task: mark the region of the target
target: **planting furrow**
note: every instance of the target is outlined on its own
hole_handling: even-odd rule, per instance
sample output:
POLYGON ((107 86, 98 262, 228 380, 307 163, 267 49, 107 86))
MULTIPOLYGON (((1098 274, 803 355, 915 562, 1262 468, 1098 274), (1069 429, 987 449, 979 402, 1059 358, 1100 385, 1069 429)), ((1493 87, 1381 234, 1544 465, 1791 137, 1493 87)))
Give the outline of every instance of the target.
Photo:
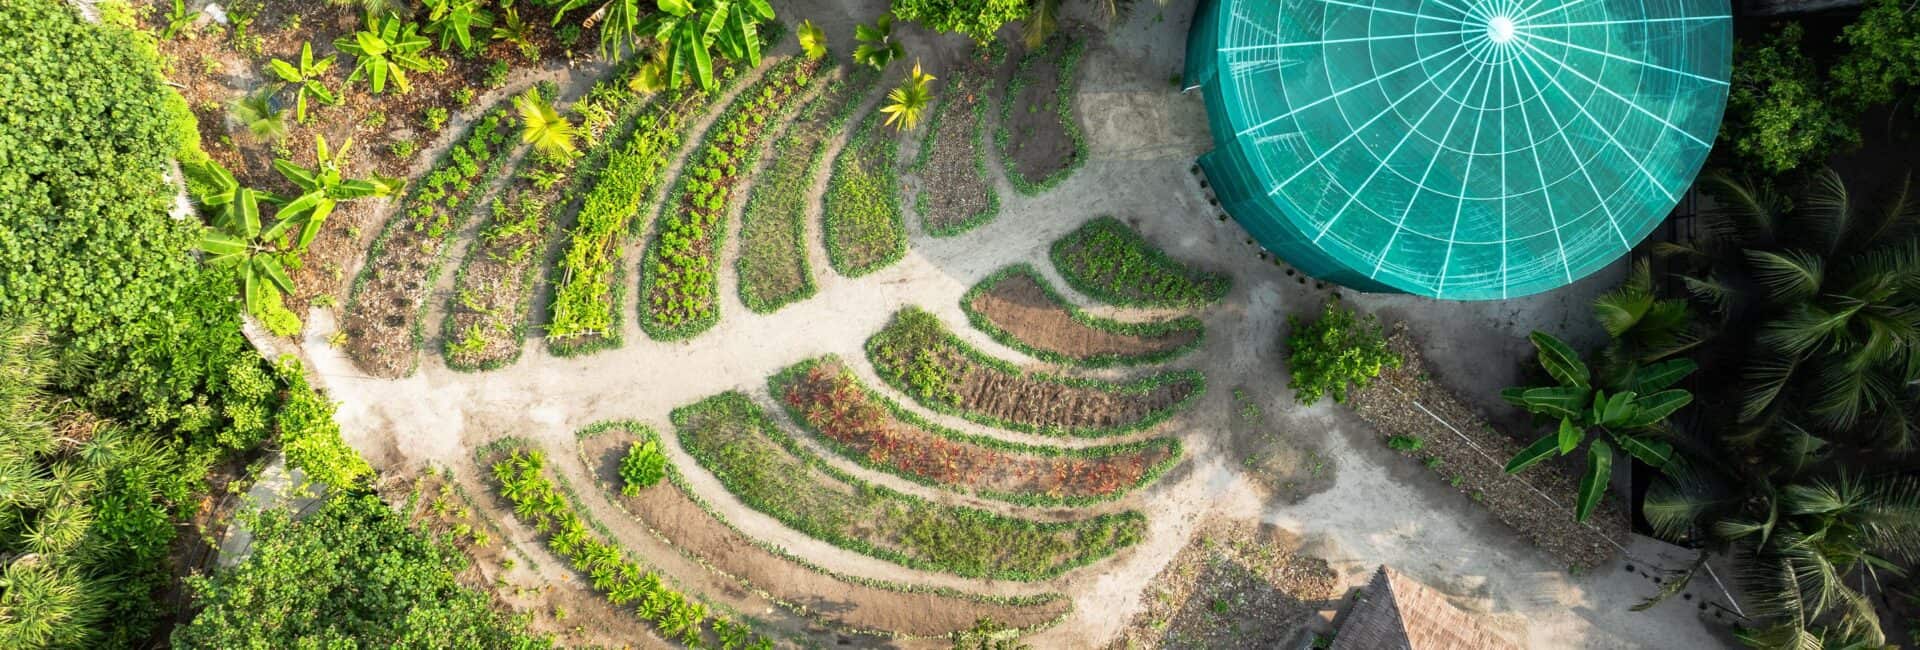
POLYGON ((756 313, 768 313, 812 296, 816 288, 809 265, 805 232, 809 192, 821 169, 828 143, 835 139, 879 77, 864 66, 835 76, 815 99, 805 105, 769 150, 771 161, 754 180, 742 215, 740 252, 735 266, 741 303, 756 313))
POLYGON ((427 297, 431 292, 453 235, 457 234, 485 196, 489 180, 498 175, 514 142, 509 131, 513 124, 504 106, 496 106, 471 124, 458 141, 436 163, 432 171, 416 182, 369 249, 367 260, 353 286, 343 325, 348 355, 368 374, 389 378, 405 376, 415 369, 427 297))
POLYGON ((579 433, 581 458, 608 499, 657 538, 720 577, 775 602, 804 619, 837 632, 887 637, 940 638, 971 627, 978 619, 987 618, 1017 630, 1030 631, 1059 622, 1071 609, 1071 602, 1059 594, 1002 597, 857 577, 834 572, 741 531, 687 485, 679 468, 669 460, 661 464, 666 481, 658 480, 660 471, 642 471, 640 459, 656 457, 659 441, 652 429, 640 423, 616 421, 597 424, 579 433))
POLYGON ((769 380, 769 390, 791 417, 837 453, 861 465, 925 485, 1028 506, 1081 506, 1114 499, 1155 480, 1180 458, 1180 444, 1172 438, 1155 438, 1127 444, 1082 448, 1025 445, 956 431, 934 424, 861 385, 858 379, 836 357, 822 357, 791 366, 769 380))
POLYGON ((623 127, 632 127, 631 117, 647 103, 645 97, 626 88, 634 73, 630 64, 623 72, 603 80, 568 108, 584 142, 578 155, 548 156, 530 152, 517 168, 511 186, 491 202, 489 217, 456 276, 443 327, 443 355, 448 366, 458 370, 489 370, 512 364, 521 354, 539 270, 556 241, 557 227, 578 189, 592 184, 602 170, 623 127))
POLYGON ((570 231, 552 278, 555 286, 546 334, 548 347, 559 356, 575 356, 622 345, 620 304, 625 284, 622 280, 626 247, 638 215, 647 211, 684 138, 683 131, 740 76, 729 66, 721 74, 725 80, 711 92, 690 87, 671 100, 658 102, 638 114, 627 142, 610 154, 606 167, 582 202, 576 223, 570 231))
POLYGON ((719 319, 717 262, 729 225, 726 221, 734 190, 757 165, 761 140, 819 75, 822 61, 796 56, 773 66, 761 79, 745 89, 710 126, 696 155, 697 161, 682 172, 663 209, 641 262, 640 325, 655 340, 688 339, 712 327, 719 319))
POLYGON ((1003 344, 1046 361, 1090 367, 1143 364, 1164 361, 1195 349, 1201 341, 1204 329, 1199 319, 1189 316, 1150 322, 1125 322, 1090 315, 1066 300, 1029 265, 1022 263, 1001 269, 974 286, 960 301, 974 327, 1003 344))
MULTIPOLYGON (((709 606, 687 596, 663 580, 661 575, 633 560, 611 535, 596 523, 575 512, 580 507, 570 487, 547 476, 544 453, 509 439, 493 446, 492 455, 500 458, 489 467, 500 495, 513 503, 515 514, 530 521, 536 530, 547 533, 547 547, 579 572, 588 576, 592 587, 617 607, 634 606, 636 615, 650 622, 663 637, 691 647, 720 646, 746 648, 773 648, 773 640, 755 635, 750 626, 710 612, 709 606)), ((478 453, 488 455, 489 449, 484 448, 478 453)))
POLYGON ((929 409, 995 427, 1040 434, 1091 437, 1117 436, 1153 427, 1191 404, 1205 389, 1200 373, 1189 370, 1165 372, 1122 383, 1025 371, 1005 361, 983 354, 959 339, 934 316, 915 307, 905 307, 865 344, 867 355, 880 378, 929 409))
POLYGON ((1231 277, 1197 269, 1172 258, 1153 245, 1132 228, 1112 217, 1097 217, 1052 243, 1049 252, 1050 260, 1070 287, 1091 298, 1116 306, 1194 308, 1202 307, 1223 298, 1231 287, 1231 277))
POLYGON ((986 148, 981 145, 986 125, 987 93, 993 84, 991 75, 1004 54, 1004 47, 996 44, 987 51, 962 63, 952 75, 952 80, 942 92, 929 123, 927 133, 912 168, 918 188, 914 205, 928 236, 943 237, 959 235, 992 220, 999 211, 999 198, 988 173, 986 148))
POLYGON ((899 204, 897 171, 895 165, 899 139, 883 125, 885 115, 876 109, 867 115, 834 162, 823 202, 823 236, 830 264, 840 275, 851 278, 868 274, 892 264, 904 256, 907 244, 907 233, 899 204))
POLYGON ((1074 98, 1078 65, 1084 46, 1080 38, 1061 32, 1053 37, 1040 49, 1026 52, 1001 94, 1001 119, 995 137, 1009 181, 1022 195, 1036 195, 1058 184, 1084 163, 1087 157, 1084 136, 1074 112, 1074 98))
POLYGON ((1028 581, 1045 580, 1112 555, 1143 538, 1146 523, 1144 516, 1134 510, 1071 521, 1042 523, 972 508, 943 505, 867 482, 833 467, 803 448, 742 393, 727 392, 675 410, 672 415, 682 448, 743 503, 805 534, 846 549, 916 569, 943 571, 966 577, 1028 581))

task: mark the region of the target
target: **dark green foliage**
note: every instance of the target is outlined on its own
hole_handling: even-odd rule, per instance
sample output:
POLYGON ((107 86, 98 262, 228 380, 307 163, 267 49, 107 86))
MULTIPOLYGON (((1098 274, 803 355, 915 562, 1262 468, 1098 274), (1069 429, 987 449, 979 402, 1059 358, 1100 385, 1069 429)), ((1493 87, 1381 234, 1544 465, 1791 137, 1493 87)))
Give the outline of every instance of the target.
POLYGON ((1835 98, 1851 103, 1857 109, 1893 101, 1902 94, 1920 84, 1920 15, 1907 3, 1896 0, 1869 0, 1858 18, 1844 29, 1839 41, 1851 47, 1832 69, 1835 98))
POLYGON ((1387 442, 1388 446, 1394 450, 1409 453, 1420 451, 1425 445, 1425 441, 1416 437, 1399 435, 1389 437, 1387 442))
POLYGON ((764 314, 813 295, 816 289, 808 259, 805 234, 810 190, 825 158, 825 145, 843 131, 846 123, 879 75, 856 69, 852 76, 837 77, 812 101, 805 106, 770 151, 772 162, 754 179, 742 216, 740 254, 736 261, 740 297, 746 308, 764 314))
POLYGON ((965 34, 979 44, 991 43, 997 30, 1006 23, 1020 20, 1027 16, 1028 6, 1026 0, 892 0, 892 13, 901 19, 917 22, 930 30, 965 34))
POLYGON ((1296 400, 1304 405, 1313 405, 1324 395, 1330 395, 1337 403, 1345 403, 1350 386, 1364 387, 1386 367, 1399 368, 1403 359, 1388 349, 1382 329, 1373 316, 1358 318, 1355 312, 1334 298, 1325 303, 1321 317, 1311 321, 1289 315, 1290 332, 1286 338, 1287 364, 1290 374, 1289 387, 1294 390, 1296 400))
POLYGON ((1112 217, 1099 217, 1090 221, 1055 242, 1050 249, 1050 258, 1057 269, 1072 288, 1092 298, 1118 306, 1153 307, 1200 307, 1224 298, 1231 284, 1229 276, 1195 269, 1169 257, 1124 223, 1112 217))
POLYGON ((627 455, 622 458, 619 473, 623 480, 622 492, 631 496, 638 494, 640 490, 656 485, 665 477, 667 459, 661 450, 657 441, 650 439, 644 442, 633 443, 627 455))
POLYGON ((174 632, 174 645, 185 648, 304 647, 473 648, 550 648, 551 640, 526 634, 522 623, 492 609, 488 595, 462 586, 455 577, 468 566, 465 556, 451 545, 410 528, 405 519, 373 495, 335 494, 318 511, 296 522, 285 509, 271 509, 245 518, 255 537, 248 558, 237 566, 191 582, 203 609, 190 623, 174 632))
POLYGON ((1738 44, 1720 143, 1730 149, 1738 165, 1754 173, 1772 175, 1788 172, 1810 163, 1816 164, 1842 146, 1858 143, 1859 135, 1854 128, 1855 113, 1834 105, 1830 98, 1829 84, 1811 60, 1799 50, 1804 29, 1797 23, 1789 23, 1754 40, 1744 40, 1738 44))

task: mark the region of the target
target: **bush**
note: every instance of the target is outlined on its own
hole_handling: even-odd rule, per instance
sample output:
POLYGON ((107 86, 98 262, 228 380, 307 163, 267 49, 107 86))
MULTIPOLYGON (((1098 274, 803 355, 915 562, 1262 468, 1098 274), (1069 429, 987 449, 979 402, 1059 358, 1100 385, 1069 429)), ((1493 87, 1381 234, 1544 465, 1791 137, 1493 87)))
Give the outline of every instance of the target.
POLYGON ((1394 435, 1389 438, 1387 442, 1388 446, 1397 451, 1406 452, 1410 453, 1419 451, 1424 448, 1425 442, 1421 438, 1404 435, 1394 435))
POLYGON ((1100 217, 1090 221, 1055 242, 1049 252, 1051 260, 1070 286, 1092 298, 1117 306, 1156 307, 1199 307, 1221 299, 1230 290, 1229 276, 1192 269, 1168 256, 1127 225, 1112 217, 1100 217))
POLYGON ((899 18, 916 22, 931 30, 964 34, 983 45, 993 42, 995 34, 1004 24, 1026 18, 1029 4, 1024 0, 892 0, 892 12, 899 18))
MULTIPOLYGON (((1870 0, 1855 22, 1847 26, 1838 40, 1851 47, 1830 70, 1834 81, 1834 97, 1851 103, 1856 110, 1893 101, 1903 93, 1920 83, 1920 29, 1920 17, 1908 3, 1897 0, 1870 0)), ((1788 28, 1796 33, 1799 26, 1793 25, 1788 28)), ((1752 65, 1742 60, 1741 65, 1752 65)))
POLYGON ((1357 317, 1354 311, 1341 305, 1336 298, 1326 301, 1321 318, 1308 322, 1296 316, 1289 316, 1290 335, 1285 339, 1291 376, 1289 385, 1302 405, 1313 405, 1324 395, 1331 395, 1336 402, 1345 403, 1350 385, 1364 387, 1386 367, 1399 368, 1402 359, 1388 349, 1382 329, 1371 314, 1363 319, 1357 317))
POLYGON ((649 439, 644 442, 633 443, 628 453, 622 460, 619 471, 624 483, 622 493, 636 497, 641 490, 654 486, 665 476, 667 459, 656 440, 649 439))
POLYGON ((1826 84, 1812 62, 1799 50, 1803 30, 1798 23, 1790 23, 1754 42, 1743 42, 1739 44, 1720 142, 1730 146, 1739 166, 1752 174, 1777 175, 1823 159, 1840 146, 1857 142, 1859 137, 1851 125, 1853 116, 1835 107, 1826 84))

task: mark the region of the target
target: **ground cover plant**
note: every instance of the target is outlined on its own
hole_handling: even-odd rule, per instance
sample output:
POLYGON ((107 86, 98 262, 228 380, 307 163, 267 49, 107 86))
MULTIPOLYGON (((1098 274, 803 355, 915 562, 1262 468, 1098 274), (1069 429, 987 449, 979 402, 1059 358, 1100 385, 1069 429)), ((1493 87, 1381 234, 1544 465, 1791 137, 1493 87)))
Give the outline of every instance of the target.
POLYGON ((625 130, 636 126, 633 116, 648 104, 647 98, 626 88, 636 72, 632 63, 597 84, 566 110, 578 123, 573 127, 582 141, 575 155, 536 155, 537 150, 525 156, 509 185, 492 204, 488 221, 470 247, 455 283, 444 323, 443 350, 448 366, 460 370, 490 370, 510 364, 521 354, 539 268, 549 260, 559 222, 582 189, 593 184, 625 130))
POLYGON ((1350 385, 1364 387, 1385 368, 1399 366, 1403 361, 1388 349, 1382 329, 1372 314, 1362 318, 1335 298, 1327 300, 1319 317, 1310 321, 1297 316, 1288 316, 1289 332, 1285 339, 1290 388, 1295 392, 1295 400, 1309 407, 1323 396, 1331 396, 1336 403, 1345 403, 1350 385))
POLYGON ((1119 321, 1090 315, 1065 299, 1029 265, 1021 263, 999 270, 971 288, 960 301, 973 326, 1003 344, 1045 361, 1091 367, 1134 365, 1166 361, 1198 348, 1205 330, 1199 319, 1187 316, 1163 320, 1139 322, 1119 321))
POLYGON ((425 177, 415 182, 370 249, 360 275, 356 280, 341 328, 348 336, 347 350, 361 368, 376 376, 395 377, 411 374, 416 364, 415 348, 419 344, 427 300, 446 256, 450 241, 480 206, 513 147, 512 124, 504 106, 491 109, 466 132, 425 177))
POLYGON ((839 633, 892 638, 938 638, 967 628, 980 618, 990 618, 1027 632, 1060 622, 1072 608, 1071 602, 1057 592, 1025 596, 996 596, 920 584, 906 584, 839 573, 742 531, 692 488, 679 468, 668 460, 663 466, 669 484, 628 491, 622 473, 635 448, 657 447, 661 442, 650 426, 630 421, 609 421, 593 424, 578 433, 581 458, 611 502, 685 557, 807 619, 839 633))
POLYGON ((889 324, 866 341, 866 354, 881 378, 928 408, 984 424, 1025 432, 1092 437, 1119 435, 1155 426, 1191 403, 1204 389, 1203 377, 1195 371, 1169 371, 1126 382, 1113 382, 1030 372, 977 351, 958 339, 933 315, 910 305, 895 313, 889 324))
MULTIPOLYGON (((646 212, 683 137, 681 130, 726 88, 710 91, 688 89, 683 95, 657 102, 638 115, 625 145, 614 150, 592 188, 583 199, 576 223, 570 230, 554 275, 553 300, 546 333, 549 347, 561 356, 583 354, 621 344, 619 304, 625 283, 621 281, 626 240, 638 215, 646 212)), ((728 84, 737 77, 731 67, 721 74, 728 84)))
POLYGON ((661 636, 694 647, 703 647, 712 640, 727 648, 773 648, 772 640, 755 636, 747 626, 710 613, 709 607, 664 583, 659 575, 626 557, 626 551, 615 541, 607 541, 605 532, 597 533, 575 513, 572 495, 546 476, 544 453, 510 443, 504 446, 505 457, 490 465, 501 495, 514 503, 516 514, 530 521, 535 529, 547 535, 547 546, 576 570, 588 576, 592 586, 616 606, 634 606, 637 617, 652 622, 661 636))
POLYGON ((1053 523, 1042 523, 964 507, 942 505, 863 481, 836 469, 802 448, 743 394, 730 391, 675 410, 672 415, 682 447, 744 503, 808 535, 848 549, 913 568, 948 572, 963 576, 1028 581, 1047 579, 1103 558, 1139 541, 1144 533, 1145 517, 1133 511, 1053 523))
POLYGON ((911 169, 921 190, 914 206, 928 234, 934 236, 952 236, 961 234, 992 220, 999 210, 999 199, 987 167, 987 151, 981 144, 986 127, 987 95, 992 85, 992 75, 1004 54, 1004 47, 993 46, 962 63, 950 76, 929 122, 928 134, 911 169))
POLYGON ((1026 445, 955 431, 927 421, 863 386, 836 357, 821 357, 786 368, 769 380, 769 389, 793 419, 836 452, 865 466, 924 484, 1034 506, 1082 505, 1116 498, 1155 479, 1180 458, 1180 444, 1172 438, 1157 438, 1127 444, 1080 448, 1026 445))
POLYGON ((1043 47, 1026 52, 1002 92, 1001 117, 995 138, 1009 182, 1022 194, 1035 195, 1057 185, 1084 163, 1087 155, 1084 137, 1074 111, 1074 101, 1079 61, 1085 45, 1078 37, 1060 33, 1047 40, 1043 47))
POLYGON ((883 128, 883 113, 875 111, 868 114, 834 161, 823 203, 823 235, 830 265, 844 277, 857 277, 868 274, 892 264, 905 255, 907 238, 897 190, 899 184, 895 164, 899 141, 883 128))
POLYGON ((805 105, 771 148, 772 161, 755 177, 742 216, 740 253, 735 266, 741 302, 756 313, 768 313, 812 296, 816 289, 809 264, 805 234, 811 188, 826 156, 826 143, 833 142, 878 79, 878 74, 862 68, 835 76, 817 97, 805 105))
POLYGON ((1134 307, 1199 307, 1220 300, 1230 288, 1230 277, 1193 268, 1168 256, 1123 222, 1111 217, 1099 217, 1090 221, 1053 243, 1049 252, 1053 264, 1072 288, 1090 297, 1112 305, 1134 307))
POLYGON ((758 166, 761 138, 774 129, 819 76, 821 60, 796 56, 774 66, 758 81, 745 89, 711 126, 702 144, 666 201, 641 264, 641 325, 650 337, 661 341, 689 338, 712 327, 719 319, 718 282, 719 258, 728 228, 734 188, 758 166))

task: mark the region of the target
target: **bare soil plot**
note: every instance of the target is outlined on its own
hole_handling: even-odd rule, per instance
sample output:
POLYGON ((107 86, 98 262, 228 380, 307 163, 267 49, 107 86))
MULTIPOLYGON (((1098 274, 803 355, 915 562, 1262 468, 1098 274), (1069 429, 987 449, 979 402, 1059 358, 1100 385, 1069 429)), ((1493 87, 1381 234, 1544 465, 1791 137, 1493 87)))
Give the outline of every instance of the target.
POLYGON ((836 452, 865 466, 924 484, 1027 505, 1081 505, 1116 498, 1157 478, 1180 457, 1180 444, 1172 438, 1158 438, 1127 444, 1088 448, 1047 447, 1018 444, 946 429, 916 416, 866 388, 836 357, 823 357, 791 366, 769 380, 770 391, 786 408, 790 416, 836 452))
POLYGON ((1253 522, 1215 519, 1203 525, 1167 567, 1146 586, 1144 610, 1136 614, 1119 637, 1106 646, 1111 650, 1127 650, 1160 648, 1259 649, 1306 646, 1317 611, 1336 608, 1338 575, 1325 560, 1300 554, 1298 542, 1278 528, 1253 522))
POLYGON ((801 532, 843 548, 913 568, 949 572, 960 576, 1028 581, 1046 580, 1109 556, 1140 541, 1147 525, 1143 514, 1129 511, 1075 520, 1044 523, 966 507, 944 505, 866 482, 831 466, 804 449, 742 393, 727 392, 675 410, 672 415, 682 447, 744 503, 801 532))
POLYGON ((960 302, 975 327, 1002 343, 1047 361, 1087 366, 1130 365, 1164 361, 1195 349, 1202 339, 1203 326, 1198 319, 1190 317, 1148 322, 1127 322, 1091 316, 1069 302, 1029 266, 1024 263, 1003 269, 980 282, 960 302))
POLYGON ((949 73, 946 87, 942 90, 928 127, 929 133, 912 168, 920 190, 914 205, 928 234, 935 236, 955 236, 992 220, 998 211, 999 200, 988 173, 985 150, 982 145, 994 69, 1003 55, 1002 47, 994 46, 988 51, 978 51, 949 73))
POLYGON ((581 440, 581 449, 590 470, 615 503, 673 546, 746 588, 765 593, 796 613, 836 629, 889 636, 936 637, 967 629, 984 617, 1021 630, 1049 626, 1071 610, 1071 602, 1057 595, 1026 598, 995 598, 948 590, 880 582, 835 574, 745 535, 680 486, 677 481, 665 481, 631 495, 620 492, 619 466, 631 446, 644 436, 624 428, 615 428, 581 440))
POLYGON ((1043 44, 1042 48, 1024 53, 1002 96, 1001 119, 996 139, 1009 180, 1021 194, 1035 195, 1059 183, 1086 161, 1086 149, 1083 135, 1074 112, 1074 97, 1079 59, 1085 47, 1080 38, 1062 30, 1043 44))
POLYGON ((993 426, 1052 435, 1101 436, 1118 435, 1151 427, 1183 408, 1204 390, 1202 375, 1193 371, 1170 371, 1120 383, 1031 372, 979 352, 958 339, 933 315, 912 306, 898 311, 888 325, 866 342, 867 356, 883 379, 929 408, 993 426))

